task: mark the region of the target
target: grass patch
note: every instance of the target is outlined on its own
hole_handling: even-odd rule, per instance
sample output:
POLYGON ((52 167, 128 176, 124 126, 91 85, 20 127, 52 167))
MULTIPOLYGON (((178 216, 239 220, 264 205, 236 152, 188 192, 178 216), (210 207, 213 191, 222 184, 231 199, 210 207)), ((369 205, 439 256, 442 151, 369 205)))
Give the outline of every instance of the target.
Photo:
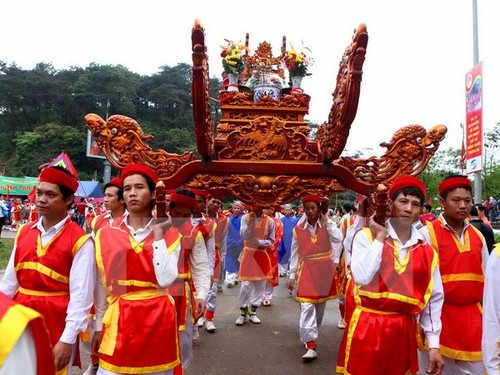
POLYGON ((3 238, 1 239, 2 243, 0 245, 0 270, 4 270, 6 267, 10 257, 13 247, 14 243, 14 239, 8 238, 3 238))

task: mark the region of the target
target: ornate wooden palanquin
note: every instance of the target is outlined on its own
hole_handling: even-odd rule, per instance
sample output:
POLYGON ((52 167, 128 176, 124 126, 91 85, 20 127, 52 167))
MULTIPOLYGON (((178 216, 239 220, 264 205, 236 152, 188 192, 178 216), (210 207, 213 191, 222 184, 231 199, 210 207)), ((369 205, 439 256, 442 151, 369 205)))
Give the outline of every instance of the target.
MULTIPOLYGON (((428 130, 419 125, 410 125, 399 128, 390 141, 379 144, 387 149, 381 157, 357 158, 341 156, 348 138, 351 125, 356 115, 368 38, 366 26, 362 24, 354 32, 352 39, 340 61, 329 119, 319 126, 315 139, 310 139, 311 128, 305 120, 311 97, 301 90, 281 89, 281 100, 274 100, 263 96, 259 102, 254 102, 252 90, 240 84, 239 91, 220 90, 219 103, 222 115, 216 129, 212 120, 209 99, 209 71, 204 28, 196 21, 192 33, 193 82, 192 90, 194 125, 199 158, 189 151, 180 155, 161 150, 152 150, 147 143, 153 136, 144 134, 136 120, 120 115, 111 116, 107 121, 94 114, 86 115, 86 123, 98 145, 111 164, 119 169, 132 162, 147 165, 155 169, 167 188, 193 187, 209 191, 218 195, 229 195, 246 203, 262 207, 287 203, 307 192, 324 195, 351 190, 364 195, 372 193, 379 184, 389 185, 397 176, 404 174, 419 175, 437 150, 446 133, 446 126, 437 125, 428 130)), ((280 57, 273 57, 269 43, 261 42, 253 56, 253 63, 258 65, 260 57, 272 63, 267 65, 270 72, 283 76, 283 72, 276 64, 280 57)), ((285 54, 283 37, 281 54, 285 54)), ((248 70, 241 75, 248 78, 248 70)))

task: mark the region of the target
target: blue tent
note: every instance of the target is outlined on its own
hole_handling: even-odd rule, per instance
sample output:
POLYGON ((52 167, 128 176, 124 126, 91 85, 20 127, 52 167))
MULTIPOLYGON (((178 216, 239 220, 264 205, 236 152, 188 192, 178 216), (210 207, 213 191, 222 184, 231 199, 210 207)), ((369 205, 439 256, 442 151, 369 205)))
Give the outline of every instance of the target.
POLYGON ((104 195, 101 187, 99 182, 97 181, 79 181, 79 186, 77 191, 75 195, 77 197, 87 197, 100 198, 104 197, 104 195))

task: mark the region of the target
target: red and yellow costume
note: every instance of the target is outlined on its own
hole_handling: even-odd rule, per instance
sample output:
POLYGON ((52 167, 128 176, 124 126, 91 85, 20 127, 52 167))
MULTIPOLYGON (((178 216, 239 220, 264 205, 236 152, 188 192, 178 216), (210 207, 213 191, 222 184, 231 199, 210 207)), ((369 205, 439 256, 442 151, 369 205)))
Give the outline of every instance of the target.
MULTIPOLYGON (((269 280, 272 278, 271 269, 271 262, 269 256, 267 247, 252 247, 249 240, 244 240, 244 245, 241 256, 238 280, 242 281, 269 280)), ((254 230, 252 238, 259 239, 263 239, 268 237, 269 225, 269 221, 273 219, 266 215, 264 215, 259 219, 254 221, 252 230, 254 230)))
MULTIPOLYGON (((40 313, 25 306, 20 304, 16 304, 13 300, 4 294, 0 292, 0 337, 2 337, 2 341, 0 353, 0 368, 1 368, 14 348, 18 340, 26 329, 30 330, 34 341, 34 345, 36 353, 37 371, 37 375, 55 374, 55 368, 54 357, 52 351, 52 346, 50 342, 48 332, 42 316, 40 313)), ((30 360, 25 357, 18 360, 30 360)))
MULTIPOLYGON (((58 342, 65 328, 68 304, 70 299, 69 287, 70 271, 74 258, 83 244, 90 237, 79 226, 68 218, 62 230, 45 246, 41 246, 41 233, 36 227, 37 222, 31 222, 21 227, 16 240, 17 244, 14 265, 19 285, 18 291, 14 297, 14 301, 33 309, 42 314, 50 334, 50 339, 53 346, 58 342)), ((79 363, 77 358, 75 363, 79 363)))
POLYGON ((443 217, 439 216, 437 220, 426 224, 431 239, 432 245, 439 255, 439 264, 444 290, 445 298, 441 315, 442 329, 440 340, 440 352, 447 357, 464 361, 482 361, 481 348, 482 324, 482 309, 481 304, 483 296, 484 278, 482 267, 482 255, 481 250, 483 246, 481 233, 472 225, 468 225, 464 233, 464 245, 444 226, 443 217), (456 329, 462 326, 467 321, 467 329, 456 329))
POLYGON ((298 302, 321 303, 336 298, 335 266, 331 257, 331 244, 328 232, 325 226, 318 227, 315 235, 312 236, 305 222, 300 223, 294 228, 293 233, 298 243, 298 248, 299 262, 297 270, 297 286, 296 299, 298 302), (321 278, 316 277, 321 274, 321 278))
MULTIPOLYGON (((388 236, 384 243, 379 271, 368 285, 355 284, 354 289, 355 308, 339 349, 337 372, 350 375, 415 374, 418 370, 417 347, 417 325, 416 318, 429 301, 433 288, 433 273, 437 265, 437 255, 430 246, 421 240, 409 248, 406 256, 403 261, 399 261, 399 251, 397 242, 388 236), (383 330, 383 335, 376 333, 383 330)), ((364 234, 373 242, 372 234, 368 228, 363 228, 364 234)))
POLYGON ((284 228, 283 223, 280 219, 276 218, 272 218, 274 222, 275 226, 275 244, 272 248, 268 248, 268 252, 271 264, 271 272, 272 278, 268 281, 268 285, 275 287, 279 285, 279 266, 278 268, 279 250, 280 244, 283 236, 283 232, 284 228))
MULTIPOLYGON (((96 259, 103 283, 108 293, 108 308, 103 318, 104 328, 103 339, 100 348, 100 367, 113 372, 122 373, 144 373, 165 371, 174 367, 180 363, 180 354, 178 332, 174 302, 167 289, 159 288, 153 265, 153 232, 140 242, 136 242, 123 221, 115 225, 103 227, 96 235, 96 259), (136 352, 139 346, 141 355, 129 355, 136 352)), ((177 229, 169 228, 164 237, 169 251, 174 251, 181 239, 177 229)))

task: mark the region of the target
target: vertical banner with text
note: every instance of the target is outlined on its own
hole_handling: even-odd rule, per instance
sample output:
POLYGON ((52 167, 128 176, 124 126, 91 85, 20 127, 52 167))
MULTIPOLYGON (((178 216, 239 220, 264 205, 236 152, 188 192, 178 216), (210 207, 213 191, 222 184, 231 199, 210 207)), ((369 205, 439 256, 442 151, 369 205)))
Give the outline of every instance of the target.
POLYGON ((483 88, 482 63, 480 63, 467 73, 465 78, 466 88, 466 150, 467 154, 466 161, 466 173, 469 174, 482 171, 483 145, 483 132, 482 115, 483 105, 482 96, 483 88))

